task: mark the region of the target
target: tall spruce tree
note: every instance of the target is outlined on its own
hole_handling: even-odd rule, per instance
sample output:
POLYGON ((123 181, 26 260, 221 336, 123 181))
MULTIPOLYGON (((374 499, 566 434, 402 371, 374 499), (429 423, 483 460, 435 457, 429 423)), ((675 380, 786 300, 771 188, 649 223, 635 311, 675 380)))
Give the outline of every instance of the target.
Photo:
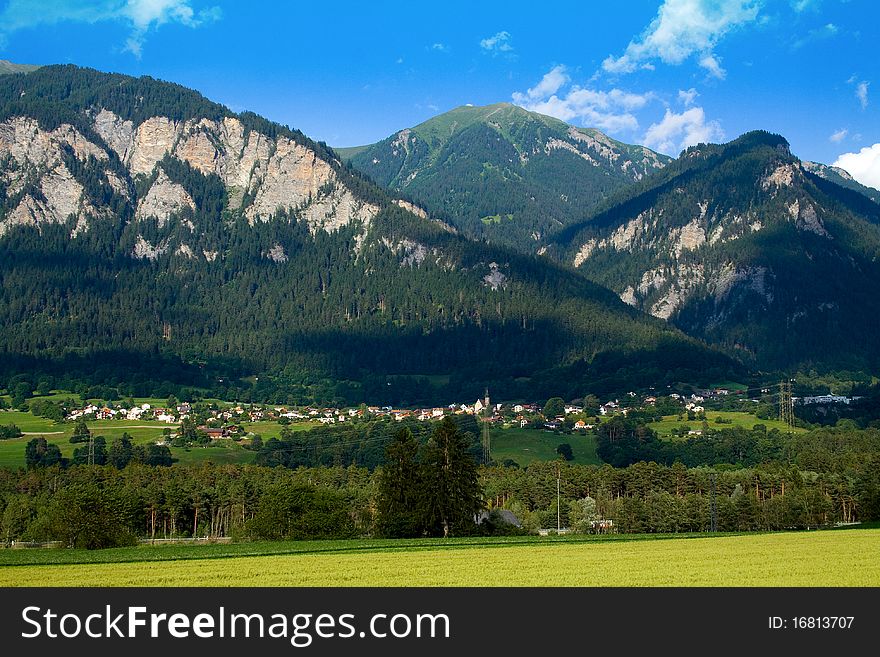
POLYGON ((424 530, 424 494, 418 460, 418 444, 409 428, 402 428, 395 436, 392 442, 387 445, 385 452, 385 463, 379 477, 379 491, 377 529, 381 535, 391 537, 412 537, 421 535, 424 530))
POLYGON ((466 532, 468 528, 474 526, 474 516, 483 507, 475 460, 469 452, 467 441, 451 418, 447 417, 438 425, 424 450, 422 461, 422 478, 425 497, 425 516, 429 533, 445 537, 466 532))

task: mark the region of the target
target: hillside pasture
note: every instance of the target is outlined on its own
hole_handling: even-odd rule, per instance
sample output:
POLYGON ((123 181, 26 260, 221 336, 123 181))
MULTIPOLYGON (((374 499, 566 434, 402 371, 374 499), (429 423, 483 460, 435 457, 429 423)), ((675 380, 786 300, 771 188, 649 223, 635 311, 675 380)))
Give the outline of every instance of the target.
POLYGON ((592 434, 582 435, 575 433, 571 435, 536 429, 513 427, 508 428, 494 427, 491 434, 491 458, 500 464, 509 459, 515 461, 521 466, 525 466, 534 461, 547 461, 559 458, 555 448, 563 442, 571 445, 575 464, 600 464, 601 462, 596 453, 596 439, 592 434))

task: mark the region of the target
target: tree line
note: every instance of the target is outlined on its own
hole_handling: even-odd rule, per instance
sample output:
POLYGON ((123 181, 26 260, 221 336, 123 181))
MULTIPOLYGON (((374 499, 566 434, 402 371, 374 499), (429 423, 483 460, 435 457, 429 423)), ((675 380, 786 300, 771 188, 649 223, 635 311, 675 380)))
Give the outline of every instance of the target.
POLYGON ((681 463, 638 462, 624 467, 581 465, 564 461, 531 463, 528 467, 477 466, 470 451, 471 439, 450 420, 437 425, 423 443, 404 427, 385 446, 383 465, 374 469, 353 465, 284 468, 249 465, 218 465, 150 467, 134 458, 124 467, 51 464, 17 471, 0 470, 0 535, 4 541, 57 541, 85 548, 129 543, 139 538, 231 536, 240 539, 339 538, 357 536, 437 536, 512 530, 492 523, 475 524, 477 511, 507 509, 521 520, 525 531, 556 527, 557 512, 563 525, 589 531, 587 519, 610 519, 619 533, 709 531, 714 521, 720 531, 772 530, 821 527, 840 522, 880 520, 880 453, 877 430, 825 429, 793 438, 783 459, 741 467, 728 464, 688 467, 681 463))

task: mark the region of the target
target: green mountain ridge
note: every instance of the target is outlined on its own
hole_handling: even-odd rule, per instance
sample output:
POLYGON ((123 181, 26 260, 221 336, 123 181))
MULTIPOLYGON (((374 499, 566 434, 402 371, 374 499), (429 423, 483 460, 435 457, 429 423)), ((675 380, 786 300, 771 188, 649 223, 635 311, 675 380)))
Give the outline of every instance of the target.
POLYGON ((382 186, 404 195, 433 215, 460 229, 467 236, 503 244, 524 252, 534 252, 540 240, 560 228, 583 218, 590 210, 611 193, 663 167, 671 159, 640 146, 625 145, 596 130, 573 127, 557 119, 525 110, 508 102, 481 107, 461 106, 374 144, 339 151, 351 164, 382 186))
POLYGON ((629 304, 666 319, 689 334, 721 346, 761 369, 808 367, 878 370, 880 353, 874 339, 880 308, 875 292, 880 279, 880 206, 869 199, 860 185, 839 186, 827 171, 793 157, 784 138, 757 130, 724 145, 702 144, 690 148, 662 171, 607 200, 591 217, 560 232, 546 243, 549 254, 578 268, 584 275, 614 290, 629 304))

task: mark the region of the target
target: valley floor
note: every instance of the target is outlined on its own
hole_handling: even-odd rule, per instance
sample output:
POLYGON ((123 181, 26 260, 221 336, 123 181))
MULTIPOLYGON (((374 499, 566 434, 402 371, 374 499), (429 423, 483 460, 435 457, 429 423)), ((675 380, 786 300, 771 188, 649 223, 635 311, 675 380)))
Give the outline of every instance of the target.
POLYGON ((540 539, 533 537, 390 541, 323 541, 226 545, 125 548, 92 552, 69 550, 0 550, 0 586, 508 586, 848 586, 880 586, 880 528, 737 535, 627 536, 540 539))

